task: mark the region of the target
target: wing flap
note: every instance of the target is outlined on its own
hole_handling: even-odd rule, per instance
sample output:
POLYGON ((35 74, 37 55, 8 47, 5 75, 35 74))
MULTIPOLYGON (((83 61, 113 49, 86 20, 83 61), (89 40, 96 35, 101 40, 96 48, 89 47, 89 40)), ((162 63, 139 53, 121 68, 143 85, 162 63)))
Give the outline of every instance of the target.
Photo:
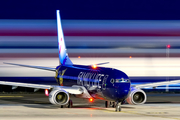
POLYGON ((134 87, 139 88, 143 88, 154 87, 166 85, 175 84, 180 83, 180 80, 172 80, 172 81, 158 82, 152 83, 142 84, 134 85, 134 87))

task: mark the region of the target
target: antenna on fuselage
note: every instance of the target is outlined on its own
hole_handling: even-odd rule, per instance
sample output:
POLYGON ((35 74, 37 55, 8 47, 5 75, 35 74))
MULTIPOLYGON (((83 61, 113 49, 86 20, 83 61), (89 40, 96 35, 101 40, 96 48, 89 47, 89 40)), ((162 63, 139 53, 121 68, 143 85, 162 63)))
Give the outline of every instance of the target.
POLYGON ((73 65, 73 64, 69 57, 68 56, 67 52, 66 51, 66 47, 64 39, 64 36, 61 23, 60 12, 59 10, 56 10, 57 22, 57 33, 58 37, 57 35, 58 39, 58 48, 59 52, 58 50, 59 57, 59 61, 61 65, 73 65))

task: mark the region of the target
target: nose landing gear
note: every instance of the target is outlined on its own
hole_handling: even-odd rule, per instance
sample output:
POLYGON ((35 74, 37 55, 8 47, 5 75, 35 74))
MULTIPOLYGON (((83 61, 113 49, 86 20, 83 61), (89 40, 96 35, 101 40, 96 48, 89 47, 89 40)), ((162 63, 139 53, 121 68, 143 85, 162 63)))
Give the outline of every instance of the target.
POLYGON ((121 102, 117 101, 116 104, 116 110, 114 111, 119 112, 121 111, 121 102))

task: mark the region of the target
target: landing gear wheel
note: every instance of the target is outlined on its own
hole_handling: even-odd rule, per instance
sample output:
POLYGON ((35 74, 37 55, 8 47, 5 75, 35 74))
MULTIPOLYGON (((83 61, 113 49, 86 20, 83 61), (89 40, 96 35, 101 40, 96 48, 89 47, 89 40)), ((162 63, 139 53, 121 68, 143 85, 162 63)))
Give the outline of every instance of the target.
POLYGON ((67 107, 70 108, 72 108, 73 104, 72 100, 69 100, 68 105, 67 107))
POLYGON ((110 106, 113 108, 115 108, 116 104, 115 106, 115 102, 110 102, 110 106))
POLYGON ((107 108, 111 108, 109 107, 115 108, 116 104, 115 106, 115 102, 111 101, 105 101, 105 107, 107 108))
POLYGON ((59 106, 62 108, 64 108, 64 105, 59 106))
POLYGON ((109 101, 105 101, 105 107, 108 108, 109 108, 109 101))
POLYGON ((121 102, 117 102, 116 106, 116 110, 114 111, 119 112, 121 111, 121 102))

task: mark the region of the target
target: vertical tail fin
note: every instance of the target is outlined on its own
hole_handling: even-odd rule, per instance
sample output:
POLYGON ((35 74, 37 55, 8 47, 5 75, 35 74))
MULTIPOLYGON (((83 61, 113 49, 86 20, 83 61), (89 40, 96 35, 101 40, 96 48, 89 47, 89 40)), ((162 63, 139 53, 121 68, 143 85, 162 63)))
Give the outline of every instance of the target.
POLYGON ((69 58, 67 53, 66 52, 66 47, 64 39, 64 36, 61 24, 60 11, 58 10, 56 10, 57 22, 57 27, 58 39, 58 43, 59 57, 59 61, 61 65, 73 65, 73 64, 69 58))

